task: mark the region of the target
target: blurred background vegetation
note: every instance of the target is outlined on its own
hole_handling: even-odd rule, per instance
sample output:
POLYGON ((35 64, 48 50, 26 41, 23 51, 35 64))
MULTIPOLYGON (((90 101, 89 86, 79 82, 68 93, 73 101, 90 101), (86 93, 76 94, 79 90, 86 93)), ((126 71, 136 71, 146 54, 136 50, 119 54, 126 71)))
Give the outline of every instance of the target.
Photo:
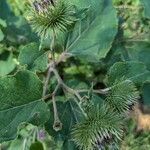
MULTIPOLYGON (((72 74, 76 80, 86 78, 90 80, 94 77, 95 86, 101 88, 105 86, 103 82, 104 77, 107 71, 115 62, 127 60, 138 60, 142 62, 147 66, 148 70, 150 70, 150 18, 146 17, 143 17, 143 8, 142 4, 140 0, 113 0, 114 7, 115 7, 118 15, 119 21, 119 32, 117 36, 120 36, 114 41, 114 45, 107 57, 97 64, 86 64, 81 61, 69 60, 69 63, 65 64, 65 69, 61 72, 67 73, 67 79, 71 79, 72 74), (119 49, 123 49, 122 53, 119 49)), ((19 51, 23 45, 32 41, 38 41, 38 37, 32 32, 32 30, 26 20, 26 15, 28 0, 7 0, 7 4, 5 0, 0 0, 0 76, 2 76, 13 72, 19 66, 16 58, 17 58, 19 51)), ((150 120, 149 109, 150 99, 149 101, 150 93, 150 82, 148 81, 143 84, 141 90, 140 88, 142 97, 140 101, 141 109, 139 109, 139 113, 132 115, 128 118, 128 122, 126 126, 125 133, 122 143, 120 145, 120 150, 150 150, 150 120), (142 131, 138 131, 137 129, 139 125, 139 117, 144 117, 141 115, 146 115, 147 118, 144 123, 149 125, 143 125, 142 131)), ((14 141, 3 143, 1 146, 2 150, 44 150, 42 149, 51 150, 61 150, 61 142, 55 143, 51 137, 41 128, 40 129, 31 125, 23 124, 20 128, 18 132, 18 138, 14 141), (39 137, 38 140, 34 137, 39 137)), ((43 44, 45 49, 48 47, 46 42, 43 44)), ((60 69, 64 67, 60 67, 60 69)))

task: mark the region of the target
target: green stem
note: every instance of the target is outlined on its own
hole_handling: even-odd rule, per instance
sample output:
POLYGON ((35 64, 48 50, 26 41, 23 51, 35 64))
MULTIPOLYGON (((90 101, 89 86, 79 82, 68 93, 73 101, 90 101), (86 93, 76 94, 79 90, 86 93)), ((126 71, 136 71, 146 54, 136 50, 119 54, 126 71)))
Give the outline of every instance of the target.
POLYGON ((22 150, 25 150, 26 148, 27 143, 27 139, 25 138, 23 141, 23 145, 22 150))
POLYGON ((60 131, 62 128, 62 124, 59 118, 58 114, 57 107, 55 99, 55 95, 53 95, 52 98, 53 108, 54 116, 54 120, 53 129, 56 131, 60 131))
POLYGON ((51 77, 52 71, 51 66, 49 66, 46 78, 44 83, 43 90, 42 98, 45 99, 46 94, 49 81, 50 77, 51 77))
MULTIPOLYGON (((60 85, 67 91, 73 95, 75 95, 80 102, 82 102, 82 98, 79 93, 75 90, 69 87, 64 83, 56 69, 53 69, 53 71, 56 77, 59 84, 60 85)), ((75 98, 75 101, 84 115, 86 118, 87 116, 87 115, 84 111, 80 105, 80 104, 75 98)))
POLYGON ((51 75, 52 71, 51 68, 55 66, 55 54, 54 47, 56 38, 56 34, 54 29, 53 28, 53 32, 52 41, 50 47, 50 48, 52 55, 52 63, 49 64, 48 69, 47 75, 44 83, 43 90, 42 99, 43 97, 43 100, 46 95, 48 85, 51 75))
POLYGON ((52 55, 52 59, 55 64, 55 53, 54 49, 56 38, 56 34, 54 29, 53 28, 52 35, 52 41, 50 47, 52 55))

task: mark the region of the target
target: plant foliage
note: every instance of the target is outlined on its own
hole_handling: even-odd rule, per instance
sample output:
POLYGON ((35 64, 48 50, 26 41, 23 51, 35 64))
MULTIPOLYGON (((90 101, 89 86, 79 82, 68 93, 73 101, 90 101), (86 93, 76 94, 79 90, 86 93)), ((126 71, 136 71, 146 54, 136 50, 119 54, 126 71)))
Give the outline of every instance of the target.
POLYGON ((2 148, 5 147, 11 150, 14 149, 33 150, 37 148, 55 150, 100 150, 107 149, 114 150, 122 148, 121 143, 124 137, 126 118, 128 118, 130 113, 131 108, 139 99, 143 101, 145 105, 149 106, 150 72, 150 27, 149 0, 81 0, 34 0, 30 1, 22 0, 22 4, 20 1, 5 0, 7 1, 0 1, 0 101, 0 141, 2 148))

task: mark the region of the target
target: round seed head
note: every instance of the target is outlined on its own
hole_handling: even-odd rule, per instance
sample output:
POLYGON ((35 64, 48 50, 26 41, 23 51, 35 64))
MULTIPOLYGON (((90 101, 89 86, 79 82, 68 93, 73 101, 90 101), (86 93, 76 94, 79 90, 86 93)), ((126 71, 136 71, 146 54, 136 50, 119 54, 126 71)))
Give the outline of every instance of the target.
POLYGON ((34 4, 33 2, 34 10, 32 6, 29 13, 30 16, 28 17, 30 22, 32 26, 35 31, 36 32, 37 32, 39 36, 48 36, 51 32, 52 30, 59 31, 66 31, 74 21, 73 11, 72 10, 70 6, 71 5, 66 4, 63 0, 56 1, 52 0, 44 0, 40 2, 34 1, 34 4))

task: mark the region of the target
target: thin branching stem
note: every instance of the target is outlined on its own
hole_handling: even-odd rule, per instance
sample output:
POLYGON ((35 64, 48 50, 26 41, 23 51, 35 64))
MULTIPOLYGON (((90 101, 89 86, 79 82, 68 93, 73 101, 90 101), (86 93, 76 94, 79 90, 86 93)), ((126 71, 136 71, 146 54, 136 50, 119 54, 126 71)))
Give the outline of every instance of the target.
POLYGON ((45 99, 46 94, 49 81, 52 73, 52 69, 51 66, 49 66, 46 78, 44 83, 43 90, 42 98, 45 99))
POLYGON ((27 143, 27 139, 25 138, 23 141, 23 143, 22 150, 25 150, 26 148, 27 143))
POLYGON ((53 127, 55 131, 58 131, 62 129, 62 124, 59 118, 57 107, 55 99, 55 96, 58 90, 60 85, 58 83, 53 93, 52 94, 52 101, 53 105, 54 117, 54 122, 53 127))
POLYGON ((53 68, 57 67, 55 66, 62 62, 66 60, 67 58, 71 57, 71 54, 67 53, 62 53, 57 60, 58 61, 53 62, 55 61, 51 61, 48 66, 48 70, 46 78, 44 82, 43 91, 42 97, 44 101, 45 100, 51 97, 52 95, 53 94, 46 95, 47 89, 49 82, 51 76, 53 71, 52 72, 53 68))
MULTIPOLYGON (((47 82, 45 82, 45 84, 44 89, 45 89, 43 93, 43 100, 45 100, 52 97, 53 93, 51 94, 46 95, 47 86, 46 86, 48 83, 49 73, 52 74, 50 73, 54 73, 55 77, 56 77, 57 81, 59 84, 59 86, 61 86, 68 92, 76 96, 80 102, 81 102, 83 98, 80 96, 80 93, 89 92, 89 89, 85 89, 77 90, 71 88, 64 83, 59 74, 57 70, 50 64, 49 67, 49 71, 47 77, 47 82)), ((108 93, 111 89, 112 88, 104 88, 106 89, 101 89, 93 90, 93 93, 99 94, 103 94, 104 95, 108 93)), ((63 58, 63 56, 60 57, 63 58)))
MULTIPOLYGON (((102 89, 92 90, 93 93, 105 95, 106 94, 109 92, 110 88, 105 88, 107 89, 102 89)), ((89 89, 83 89, 81 90, 76 90, 80 93, 89 92, 89 89)))
POLYGON ((64 83, 59 74, 57 70, 53 68, 53 71, 57 79, 59 85, 63 87, 62 88, 66 89, 65 90, 73 95, 75 95, 79 101, 79 102, 75 99, 74 99, 76 103, 79 107, 85 117, 87 117, 87 115, 84 111, 80 104, 78 103, 81 102, 82 102, 82 98, 78 92, 78 91, 75 90, 69 87, 64 83))
POLYGON ((78 92, 78 91, 71 88, 64 83, 59 74, 57 70, 55 69, 53 69, 53 71, 56 77, 58 82, 65 90, 74 95, 81 101, 82 101, 82 98, 78 92))
POLYGON ((53 33, 52 36, 52 41, 50 47, 52 55, 52 60, 54 63, 55 65, 55 53, 54 49, 56 37, 56 34, 54 28, 52 32, 53 33))

